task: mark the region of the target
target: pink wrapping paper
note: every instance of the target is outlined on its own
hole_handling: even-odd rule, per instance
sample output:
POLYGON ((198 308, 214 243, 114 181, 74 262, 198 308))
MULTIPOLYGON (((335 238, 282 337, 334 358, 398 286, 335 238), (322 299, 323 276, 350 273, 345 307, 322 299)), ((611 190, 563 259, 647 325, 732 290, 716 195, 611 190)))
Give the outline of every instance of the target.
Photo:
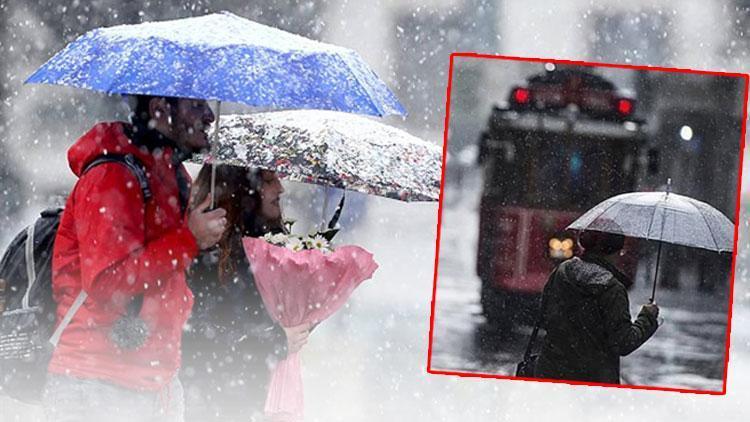
MULTIPOLYGON (((261 238, 245 237, 242 242, 254 275, 256 284, 266 307, 273 319, 286 328, 310 322, 318 323, 326 319, 343 306, 358 285, 371 277, 378 266, 373 259, 372 254, 357 246, 342 246, 328 253, 317 250, 306 250, 295 252, 289 249, 271 244, 261 238)), ((291 354, 277 365, 272 374, 265 409, 266 414, 274 421, 301 421, 303 416, 303 394, 300 363, 297 354, 291 354)))

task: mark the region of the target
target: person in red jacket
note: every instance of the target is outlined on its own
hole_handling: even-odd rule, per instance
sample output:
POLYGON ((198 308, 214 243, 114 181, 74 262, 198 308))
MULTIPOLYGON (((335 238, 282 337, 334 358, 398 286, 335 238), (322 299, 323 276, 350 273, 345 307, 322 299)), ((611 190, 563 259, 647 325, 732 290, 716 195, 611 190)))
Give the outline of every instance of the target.
POLYGON ((68 150, 69 166, 79 179, 67 201, 55 241, 52 266, 54 299, 58 303, 57 318, 59 323, 83 288, 88 296, 65 329, 52 355, 43 401, 48 419, 58 422, 76 420, 181 421, 184 406, 181 387, 176 375, 179 367, 182 329, 190 313, 194 297, 186 284, 184 272, 199 251, 216 245, 226 226, 225 210, 207 211, 208 200, 192 212, 186 213, 190 179, 182 161, 195 152, 209 148, 207 133, 215 117, 205 100, 140 96, 131 124, 120 122, 98 123, 68 150), (91 162, 106 154, 133 155, 145 168, 151 197, 145 198, 136 175, 122 163, 108 162, 84 171, 91 162), (144 337, 135 345, 119 344, 112 329, 133 309, 135 302, 135 320, 142 322, 144 337))

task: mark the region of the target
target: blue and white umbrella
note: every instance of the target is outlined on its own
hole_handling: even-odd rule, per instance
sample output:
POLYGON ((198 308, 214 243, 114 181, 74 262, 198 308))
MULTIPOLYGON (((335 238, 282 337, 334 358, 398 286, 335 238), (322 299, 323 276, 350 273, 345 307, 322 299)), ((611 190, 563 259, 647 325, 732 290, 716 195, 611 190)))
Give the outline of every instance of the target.
POLYGON ((234 102, 271 109, 325 109, 380 116, 407 114, 395 96, 355 51, 313 40, 248 20, 227 12, 198 17, 95 29, 84 34, 54 56, 27 79, 25 83, 41 83, 63 85, 94 90, 112 94, 136 94, 177 97, 234 102))

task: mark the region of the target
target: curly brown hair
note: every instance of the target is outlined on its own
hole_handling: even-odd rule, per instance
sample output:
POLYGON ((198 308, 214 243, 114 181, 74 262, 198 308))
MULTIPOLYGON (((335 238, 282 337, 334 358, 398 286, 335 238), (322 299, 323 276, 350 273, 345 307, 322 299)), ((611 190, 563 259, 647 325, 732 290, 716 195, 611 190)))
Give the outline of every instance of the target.
MULTIPOLYGON (((219 280, 223 283, 235 273, 235 264, 232 258, 241 253, 241 237, 246 236, 258 237, 270 232, 283 232, 283 226, 282 217, 269 221, 260 213, 261 205, 262 174, 265 170, 220 164, 216 166, 215 199, 215 207, 226 209, 227 229, 218 243, 219 253, 219 280)), ((211 164, 205 164, 201 169, 194 183, 190 201, 191 210, 203 201, 210 194, 211 164)))

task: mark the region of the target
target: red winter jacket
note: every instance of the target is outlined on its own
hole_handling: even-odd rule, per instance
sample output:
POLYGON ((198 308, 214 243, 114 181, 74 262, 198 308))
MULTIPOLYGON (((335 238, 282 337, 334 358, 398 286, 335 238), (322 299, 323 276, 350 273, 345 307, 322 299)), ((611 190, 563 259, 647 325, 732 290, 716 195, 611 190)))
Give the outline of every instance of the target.
POLYGON ((58 304, 57 317, 58 324, 82 288, 90 295, 63 333, 49 366, 49 372, 82 378, 103 380, 133 389, 157 390, 167 385, 175 375, 180 365, 181 333, 192 307, 193 297, 186 283, 184 272, 198 251, 196 241, 181 214, 176 171, 181 171, 190 180, 182 164, 172 165, 172 148, 149 150, 134 145, 124 133, 125 123, 98 123, 68 150, 69 165, 79 180, 67 201, 55 242, 53 256, 53 295, 58 304), (121 350, 108 338, 112 324, 124 314, 132 296, 142 293, 144 298, 140 316, 148 326, 150 335, 143 346, 135 350, 121 350), (152 198, 145 202, 135 175, 121 163, 103 163, 80 175, 87 164, 106 152, 116 154, 134 154, 146 167, 152 198))

